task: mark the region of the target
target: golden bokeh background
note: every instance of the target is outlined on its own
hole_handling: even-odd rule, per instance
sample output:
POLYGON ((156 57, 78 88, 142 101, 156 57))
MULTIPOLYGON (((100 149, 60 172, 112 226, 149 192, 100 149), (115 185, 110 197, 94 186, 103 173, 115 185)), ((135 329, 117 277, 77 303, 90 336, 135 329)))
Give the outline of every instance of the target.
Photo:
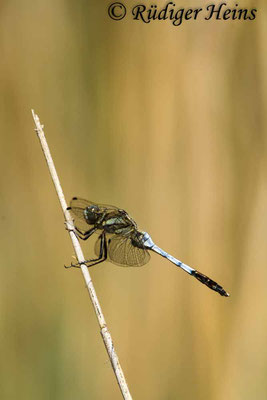
MULTIPOLYGON (((34 128, 30 109, 34 108, 44 125, 47 138, 67 201, 74 195, 125 208, 159 246, 222 284, 232 294, 229 299, 220 297, 157 255, 153 255, 149 264, 140 269, 120 268, 106 262, 90 270, 112 336, 133 397, 140 400, 205 400, 262 400, 267 398, 267 311, 267 145, 266 141, 267 57, 267 5, 265 0, 240 0, 240 8, 258 8, 256 21, 188 21, 175 28, 170 21, 145 23, 132 20, 130 10, 123 21, 112 21, 107 14, 109 2, 89 0, 28 1, 4 0, 0 4, 1 173, 0 216, 1 221, 0 346, 1 358, 0 399, 93 399, 117 399, 121 398, 99 331, 98 324, 79 270, 64 270, 63 265, 72 262, 73 249, 64 225, 63 217, 34 128)), ((212 2, 203 0, 191 2, 183 0, 176 7, 203 7, 212 2)), ((87 256, 91 254, 93 243, 82 243, 87 256)), ((129 0, 124 4, 130 9, 136 2, 129 0)), ((236 2, 227 2, 233 8, 236 2)))

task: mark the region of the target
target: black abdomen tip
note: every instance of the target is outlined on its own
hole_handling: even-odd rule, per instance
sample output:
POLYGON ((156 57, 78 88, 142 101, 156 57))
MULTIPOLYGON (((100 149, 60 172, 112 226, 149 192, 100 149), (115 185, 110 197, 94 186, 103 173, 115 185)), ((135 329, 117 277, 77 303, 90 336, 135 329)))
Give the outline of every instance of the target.
POLYGON ((72 200, 77 200, 77 197, 73 197, 72 200))
POLYGON ((191 274, 202 283, 209 287, 211 289, 217 292, 222 296, 229 297, 229 294, 224 290, 222 286, 221 286, 216 282, 212 280, 208 277, 201 273, 197 271, 195 271, 191 274))

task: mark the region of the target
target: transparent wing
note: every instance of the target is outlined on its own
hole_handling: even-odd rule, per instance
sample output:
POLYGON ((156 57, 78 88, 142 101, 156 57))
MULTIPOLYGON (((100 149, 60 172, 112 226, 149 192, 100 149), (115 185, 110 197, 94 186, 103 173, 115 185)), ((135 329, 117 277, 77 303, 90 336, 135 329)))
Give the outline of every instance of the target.
MULTIPOLYGON (((117 265, 122 266, 127 266, 136 267, 145 265, 149 261, 150 257, 149 252, 145 248, 141 248, 133 246, 130 235, 126 237, 120 236, 112 236, 108 241, 108 260, 117 265)), ((96 254, 99 254, 99 243, 97 249, 97 243, 96 245, 96 254)))
POLYGON ((94 226, 87 222, 84 216, 84 209, 91 206, 96 206, 102 211, 115 210, 119 210, 116 208, 117 207, 100 204, 80 198, 75 197, 71 199, 70 206, 70 211, 72 216, 74 220, 74 224, 77 229, 82 232, 85 232, 94 226))
POLYGON ((84 209, 89 205, 85 205, 85 201, 86 202, 90 205, 93 203, 90 203, 85 200, 74 198, 73 198, 70 203, 70 208, 69 210, 74 220, 74 224, 77 229, 82 232, 88 231, 91 227, 92 229, 93 225, 88 224, 84 216, 84 209))
POLYGON ((87 207, 93 206, 97 206, 101 211, 108 210, 118 210, 120 209, 116 207, 111 205, 103 204, 80 198, 75 197, 71 200, 70 204, 71 208, 78 209, 83 209, 87 207))

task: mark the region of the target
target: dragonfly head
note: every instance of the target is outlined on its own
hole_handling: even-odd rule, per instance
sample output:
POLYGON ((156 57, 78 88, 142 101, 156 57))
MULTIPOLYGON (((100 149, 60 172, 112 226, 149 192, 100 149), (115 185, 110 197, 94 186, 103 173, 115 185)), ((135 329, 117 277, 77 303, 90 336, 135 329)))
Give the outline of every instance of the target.
POLYGON ((95 224, 98 220, 100 216, 100 210, 98 206, 94 205, 91 206, 87 207, 86 207, 83 212, 84 212, 84 217, 87 223, 90 224, 95 224))

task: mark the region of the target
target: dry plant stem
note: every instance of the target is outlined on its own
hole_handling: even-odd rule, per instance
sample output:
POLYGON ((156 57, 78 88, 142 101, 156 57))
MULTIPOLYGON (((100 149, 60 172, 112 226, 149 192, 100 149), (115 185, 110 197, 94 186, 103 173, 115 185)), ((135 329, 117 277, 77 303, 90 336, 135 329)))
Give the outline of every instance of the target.
MULTIPOLYGON (((121 391, 123 398, 127 400, 131 400, 132 399, 117 355, 114 348, 111 336, 108 330, 96 293, 87 267, 83 264, 81 264, 81 270, 97 317, 100 328, 100 331, 107 351, 121 391)), ((65 217, 67 227, 69 230, 69 234, 72 241, 75 253, 80 264, 85 261, 80 244, 73 230, 73 222, 70 214, 67 209, 67 205, 51 155, 44 133, 43 127, 40 123, 39 117, 32 111, 33 118, 36 126, 36 131, 38 135, 48 166, 57 194, 65 217)))

